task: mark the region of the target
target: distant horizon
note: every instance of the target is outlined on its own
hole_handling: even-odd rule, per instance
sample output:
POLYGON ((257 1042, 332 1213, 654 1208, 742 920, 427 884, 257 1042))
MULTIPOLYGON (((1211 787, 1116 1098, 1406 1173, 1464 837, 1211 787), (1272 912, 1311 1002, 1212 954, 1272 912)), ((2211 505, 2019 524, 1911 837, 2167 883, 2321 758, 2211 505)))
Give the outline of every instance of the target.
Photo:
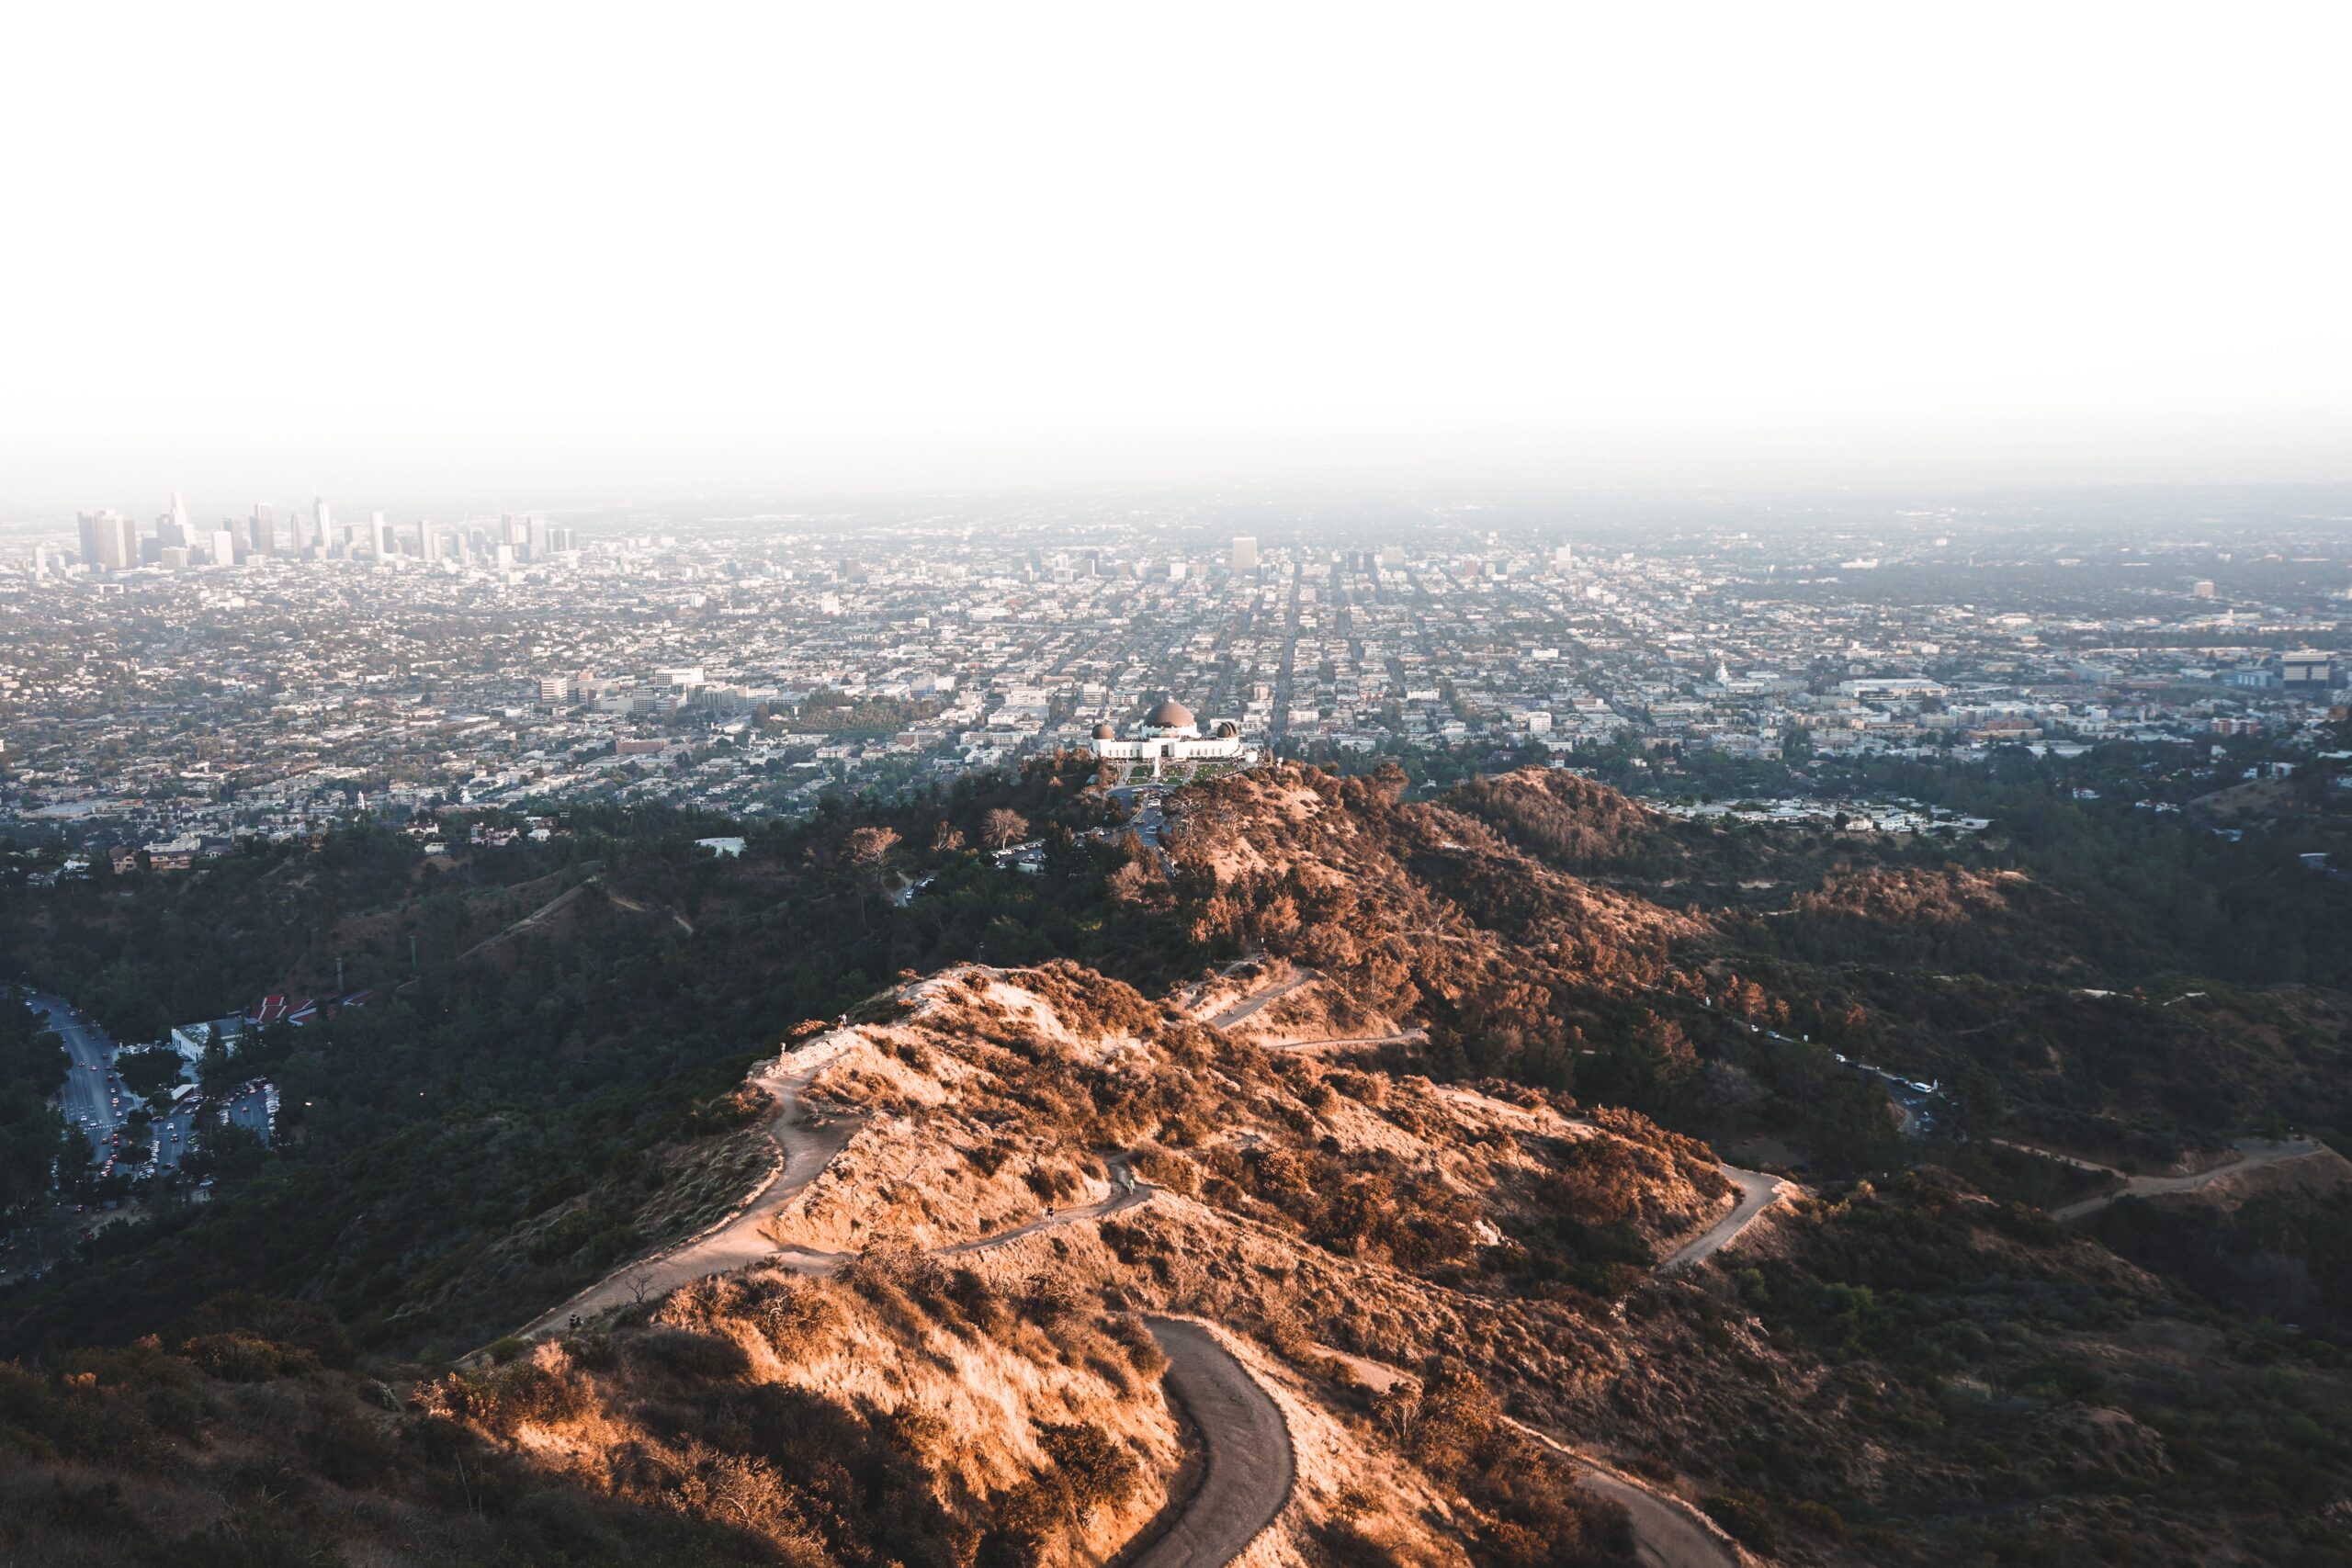
MULTIPOLYGON (((791 481, 742 474, 729 481, 649 478, 639 485, 511 481, 458 485, 427 480, 369 485, 363 480, 300 485, 98 484, 36 504, 12 495, 0 513, 0 529, 18 537, 72 530, 78 512, 109 510, 150 525, 177 492, 193 518, 244 517, 257 502, 287 512, 322 498, 341 513, 382 511, 394 522, 448 521, 507 511, 572 514, 642 512, 649 519, 710 522, 739 507, 746 523, 810 508, 889 509, 931 502, 963 504, 1241 503, 1273 505, 1389 501, 1446 506, 1539 503, 1605 505, 1611 498, 1654 505, 1676 501, 1770 503, 1807 500, 1928 506, 1996 503, 2030 498, 2211 495, 2248 499, 2302 492, 2324 504, 2341 503, 2352 523, 2352 474, 2277 478, 2194 477, 2006 478, 1868 476, 1845 482, 1795 479, 1570 480, 1486 470, 1404 474, 1173 474, 1149 479, 942 479, 933 482, 791 481)), ((1769 526, 1775 519, 1759 514, 1754 525, 1769 526)))
POLYGON ((41 152, 11 171, 8 354, 0 358, 0 515, 112 505, 146 492, 378 495, 391 506, 793 491, 860 493, 1179 484, 1971 485, 2352 481, 2352 209, 2326 198, 2352 124, 2325 7, 2268 9, 2233 24, 2139 7, 1977 7, 1966 19, 1837 3, 1796 13, 1502 6, 1443 18, 1408 10, 1195 6, 1179 21, 1083 6, 827 12, 719 6, 661 28, 517 6, 393 26, 260 7, 115 18, 53 6, 23 18, 0 134, 41 152))

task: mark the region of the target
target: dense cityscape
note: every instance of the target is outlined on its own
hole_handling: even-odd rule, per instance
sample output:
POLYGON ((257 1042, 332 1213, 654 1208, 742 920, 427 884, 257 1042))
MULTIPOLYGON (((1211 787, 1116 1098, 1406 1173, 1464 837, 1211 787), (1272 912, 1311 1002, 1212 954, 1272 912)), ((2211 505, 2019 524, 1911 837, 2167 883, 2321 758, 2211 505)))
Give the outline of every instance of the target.
POLYGON ((51 873, 95 852, 177 867, 249 838, 306 837, 362 812, 426 830, 452 810, 491 831, 545 829, 568 804, 650 798, 745 820, 807 813, 828 794, 903 791, 1091 741, 1171 694, 1264 752, 1358 765, 1394 755, 1430 780, 1531 759, 1574 767, 1603 756, 1667 803, 1713 793, 1688 775, 1789 784, 1822 760, 1868 755, 1980 761, 2005 745, 2068 756, 2106 740, 2177 743, 2200 764, 2215 738, 2293 739, 2340 703, 2349 562, 2323 495, 2282 498, 2274 516, 2156 496, 2137 521, 2125 495, 2055 519, 2050 497, 1898 511, 1763 502, 1731 522, 1614 516, 1594 506, 1399 507, 1371 540, 1325 545, 1332 522, 1227 502, 1173 508, 978 504, 696 521, 503 515, 466 525, 339 523, 327 502, 196 530, 177 497, 150 531, 112 513, 84 513, 77 547, 39 541, 0 580, 0 821, 12 826, 19 870, 51 873))
POLYGON ((9 17, 0 444, 0 1568, 2352 1568, 2352 337, 2342 6, 1191 6, 266 7, 20 6, 9 17))

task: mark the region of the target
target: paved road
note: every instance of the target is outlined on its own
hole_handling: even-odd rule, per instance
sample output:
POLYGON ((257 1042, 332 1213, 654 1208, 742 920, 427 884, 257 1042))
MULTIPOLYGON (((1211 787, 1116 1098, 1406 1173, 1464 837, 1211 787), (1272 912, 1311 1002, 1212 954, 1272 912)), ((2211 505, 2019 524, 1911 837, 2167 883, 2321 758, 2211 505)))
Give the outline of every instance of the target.
MULTIPOLYGON (((1100 1202, 1055 1211, 1041 1218, 1001 1232, 933 1249, 933 1257, 961 1257, 996 1248, 1028 1236, 1077 1223, 1105 1217, 1145 1203, 1159 1189, 1132 1176, 1127 1155, 1111 1158, 1113 1192, 1100 1202)), ((818 1251, 786 1246, 775 1250, 770 1261, 801 1273, 830 1273, 854 1260, 858 1254, 818 1251)))
POLYGON ((1168 1360, 1165 1389, 1190 1416, 1203 1440, 1207 1463, 1198 1489, 1170 1527, 1132 1564, 1132 1568, 1220 1568, 1239 1554, 1283 1510, 1295 1481, 1295 1456, 1285 1421, 1271 1396, 1204 1325, 1185 1319, 1148 1318, 1148 1328, 1168 1360))
MULTIPOLYGON (((1286 1423, 1272 1398, 1203 1324, 1182 1319, 1153 1317, 1147 1324, 1168 1360, 1165 1391, 1188 1414, 1200 1434, 1207 1461, 1199 1488, 1168 1529, 1130 1568, 1223 1568, 1282 1514, 1295 1483, 1296 1458, 1286 1423)), ((800 1091, 850 1041, 842 1036, 786 1058, 759 1079, 779 1106, 770 1129, 784 1152, 784 1164, 739 1214, 672 1251, 623 1269, 526 1325, 525 1336, 550 1331, 576 1312, 583 1316, 631 1301, 652 1299, 693 1280, 765 1258, 803 1272, 829 1272, 849 1262, 852 1255, 778 1248, 762 1234, 764 1222, 803 1190, 848 1141, 849 1126, 814 1132, 791 1126, 800 1091)), ((1741 1568, 1738 1550, 1684 1502, 1661 1495, 1527 1427, 1532 1435, 1579 1462, 1593 1491, 1627 1507, 1640 1561, 1658 1568, 1741 1568)), ((952 1257, 996 1247, 1054 1227, 1101 1218, 1148 1201, 1156 1189, 1135 1179, 1123 1156, 1112 1159, 1114 1190, 1111 1197, 940 1251, 952 1257)), ((1779 1195, 1784 1184, 1772 1177, 1725 1168, 1743 1193, 1734 1212, 1661 1266, 1669 1269, 1700 1260, 1736 1237, 1779 1195)))
MULTIPOLYGON (((105 1031, 62 998, 49 993, 27 992, 27 999, 62 1036, 74 1063, 59 1098, 62 1111, 88 1136, 95 1156, 100 1158, 135 1143, 128 1118, 143 1104, 141 1096, 113 1084, 112 1065, 116 1046, 105 1031), (119 1133, 121 1144, 110 1141, 119 1133)), ((195 1139, 199 1112, 185 1099, 173 1111, 152 1122, 144 1137, 154 1152, 151 1166, 117 1168, 118 1171, 143 1175, 176 1169, 195 1139)), ((271 1134, 266 1090, 256 1086, 218 1103, 229 1121, 267 1139, 271 1134)))
MULTIPOLYGON (((1200 1429, 1208 1459, 1201 1487, 1165 1533, 1132 1568, 1217 1568, 1236 1555, 1282 1511, 1295 1478, 1295 1455, 1286 1425, 1271 1397, 1204 1327, 1183 1320, 1153 1318, 1149 1329, 1168 1358, 1167 1390, 1200 1429)), ((559 1328, 575 1313, 584 1317, 627 1302, 653 1299, 693 1280, 767 1258, 808 1272, 829 1272, 849 1262, 849 1256, 778 1248, 761 1232, 764 1223, 808 1186, 848 1141, 850 1126, 814 1131, 792 1126, 800 1091, 850 1041, 839 1036, 784 1059, 758 1080, 778 1103, 770 1129, 785 1161, 739 1213, 677 1248, 623 1269, 537 1319, 521 1332, 526 1337, 559 1328)), ((1147 1201, 1156 1189, 1133 1178, 1124 1156, 1112 1159, 1114 1192, 1106 1199, 940 1251, 956 1256, 998 1247, 1053 1227, 1102 1217, 1147 1201)))
POLYGON ((1312 970, 1300 970, 1283 982, 1246 998, 1207 1021, 1211 1027, 1221 1029, 1229 1028, 1246 1021, 1270 1003, 1299 989, 1317 977, 1312 970))
POLYGON ((2087 1171, 2107 1175, 2128 1180, 2128 1174, 2119 1168, 2038 1145, 2000 1138, 1988 1138, 1987 1142, 1993 1145, 2034 1155, 2059 1163, 2087 1171))
POLYGON ((1293 1053, 1331 1048, 1418 1044, 1427 1042, 1426 1031, 1417 1026, 1396 1033, 1374 1036, 1329 1038, 1270 1043, 1264 1047, 1268 1051, 1293 1053))
POLYGON ((855 1126, 844 1122, 820 1130, 794 1126, 800 1093, 816 1075, 855 1042, 854 1035, 835 1034, 815 1042, 773 1064, 754 1080, 775 1100, 777 1111, 767 1130, 780 1151, 781 1162, 734 1214, 695 1236, 655 1256, 628 1264, 531 1322, 518 1332, 527 1337, 561 1327, 574 1313, 584 1318, 623 1303, 654 1300, 697 1278, 739 1268, 776 1253, 775 1244, 763 1234, 764 1224, 797 1197, 848 1143, 855 1126))
POLYGON ((2241 1157, 2227 1164, 2191 1175, 2176 1177, 2134 1176, 2128 1179, 2120 1190, 2052 1211, 2054 1218, 2070 1221, 2099 1211, 2124 1196, 2154 1196, 2199 1190, 2228 1176, 2326 1152, 2326 1146, 2313 1140, 2299 1138, 2283 1141, 2247 1138, 2233 1144, 2241 1157))
POLYGON ((271 1132, 266 1106, 266 1091, 258 1087, 240 1093, 225 1102, 220 1108, 229 1122, 256 1133, 266 1140, 271 1132))
POLYGON ((1742 1568, 1746 1554, 1718 1528, 1683 1500, 1657 1491, 1563 1444, 1536 1428, 1513 1420, 1521 1431, 1578 1465, 1582 1483, 1593 1493, 1625 1508, 1634 1532, 1635 1561, 1653 1568, 1742 1568))
POLYGON ((1736 1239, 1791 1187, 1780 1178, 1722 1165, 1718 1169, 1739 1189, 1740 1196, 1733 1210, 1703 1234, 1677 1250, 1657 1267, 1661 1273, 1696 1265, 1736 1239))
POLYGON ((25 998, 31 1007, 46 1015, 48 1026, 60 1033, 73 1063, 59 1096, 60 1106, 69 1122, 85 1131, 95 1154, 105 1154, 110 1135, 121 1129, 130 1111, 138 1106, 137 1097, 110 1086, 115 1044, 106 1032, 61 997, 28 990, 25 998))

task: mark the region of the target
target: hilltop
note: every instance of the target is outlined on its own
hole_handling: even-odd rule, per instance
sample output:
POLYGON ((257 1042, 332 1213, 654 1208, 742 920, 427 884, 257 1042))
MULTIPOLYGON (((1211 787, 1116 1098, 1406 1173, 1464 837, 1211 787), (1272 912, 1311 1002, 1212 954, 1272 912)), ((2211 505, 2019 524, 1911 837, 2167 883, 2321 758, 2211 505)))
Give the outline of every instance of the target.
MULTIPOLYGON (((753 837, 740 863, 616 837, 589 868, 514 863, 499 920, 281 1061, 323 1103, 294 1142, 204 1210, 126 1226, 28 1300, 9 1391, 11 1544, 45 1561, 254 1561, 266 1534, 305 1560, 956 1562, 1226 1562, 1325 1563, 1819 1562, 2077 1562, 2339 1560, 2325 1508, 2352 1486, 2335 1323, 2346 1199, 2333 1154, 2233 1171, 2228 1148, 2277 1087, 2325 1077, 2335 993, 2183 984, 2184 1001, 2109 950, 2069 943, 2085 895, 2034 868, 1913 844, 1666 818, 1573 774, 1524 771, 1411 802, 1395 779, 1278 766, 1178 791, 1155 846, 1075 767, 969 797, 753 837), (1044 830, 1043 873, 997 871, 968 841, 998 809, 1044 830), (406 1108, 378 1087, 403 1068, 499 1086, 406 1108), (1897 1105, 1867 1058, 1943 1077, 1949 1088, 1897 1105), (2055 1218, 2174 1165, 2219 1173, 2055 1218), (2244 1086, 2191 1104, 2173 1074, 2244 1086), (306 1434, 332 1433, 359 1461, 322 1463, 306 1434)), ((396 950, 420 910, 396 901, 348 915, 396 950)))

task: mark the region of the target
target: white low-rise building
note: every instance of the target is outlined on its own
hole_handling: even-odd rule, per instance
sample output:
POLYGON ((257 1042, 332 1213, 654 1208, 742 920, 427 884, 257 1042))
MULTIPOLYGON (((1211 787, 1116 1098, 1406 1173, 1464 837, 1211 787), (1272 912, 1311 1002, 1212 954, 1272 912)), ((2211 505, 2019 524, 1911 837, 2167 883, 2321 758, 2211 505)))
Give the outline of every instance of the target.
POLYGON ((1238 722, 1229 719, 1217 721, 1205 736, 1192 711, 1170 697, 1153 709, 1134 739, 1120 739, 1115 728, 1106 721, 1096 726, 1090 747, 1097 756, 1111 761, 1152 761, 1155 769, 1167 762, 1215 761, 1247 764, 1257 760, 1254 749, 1244 746, 1238 722))

